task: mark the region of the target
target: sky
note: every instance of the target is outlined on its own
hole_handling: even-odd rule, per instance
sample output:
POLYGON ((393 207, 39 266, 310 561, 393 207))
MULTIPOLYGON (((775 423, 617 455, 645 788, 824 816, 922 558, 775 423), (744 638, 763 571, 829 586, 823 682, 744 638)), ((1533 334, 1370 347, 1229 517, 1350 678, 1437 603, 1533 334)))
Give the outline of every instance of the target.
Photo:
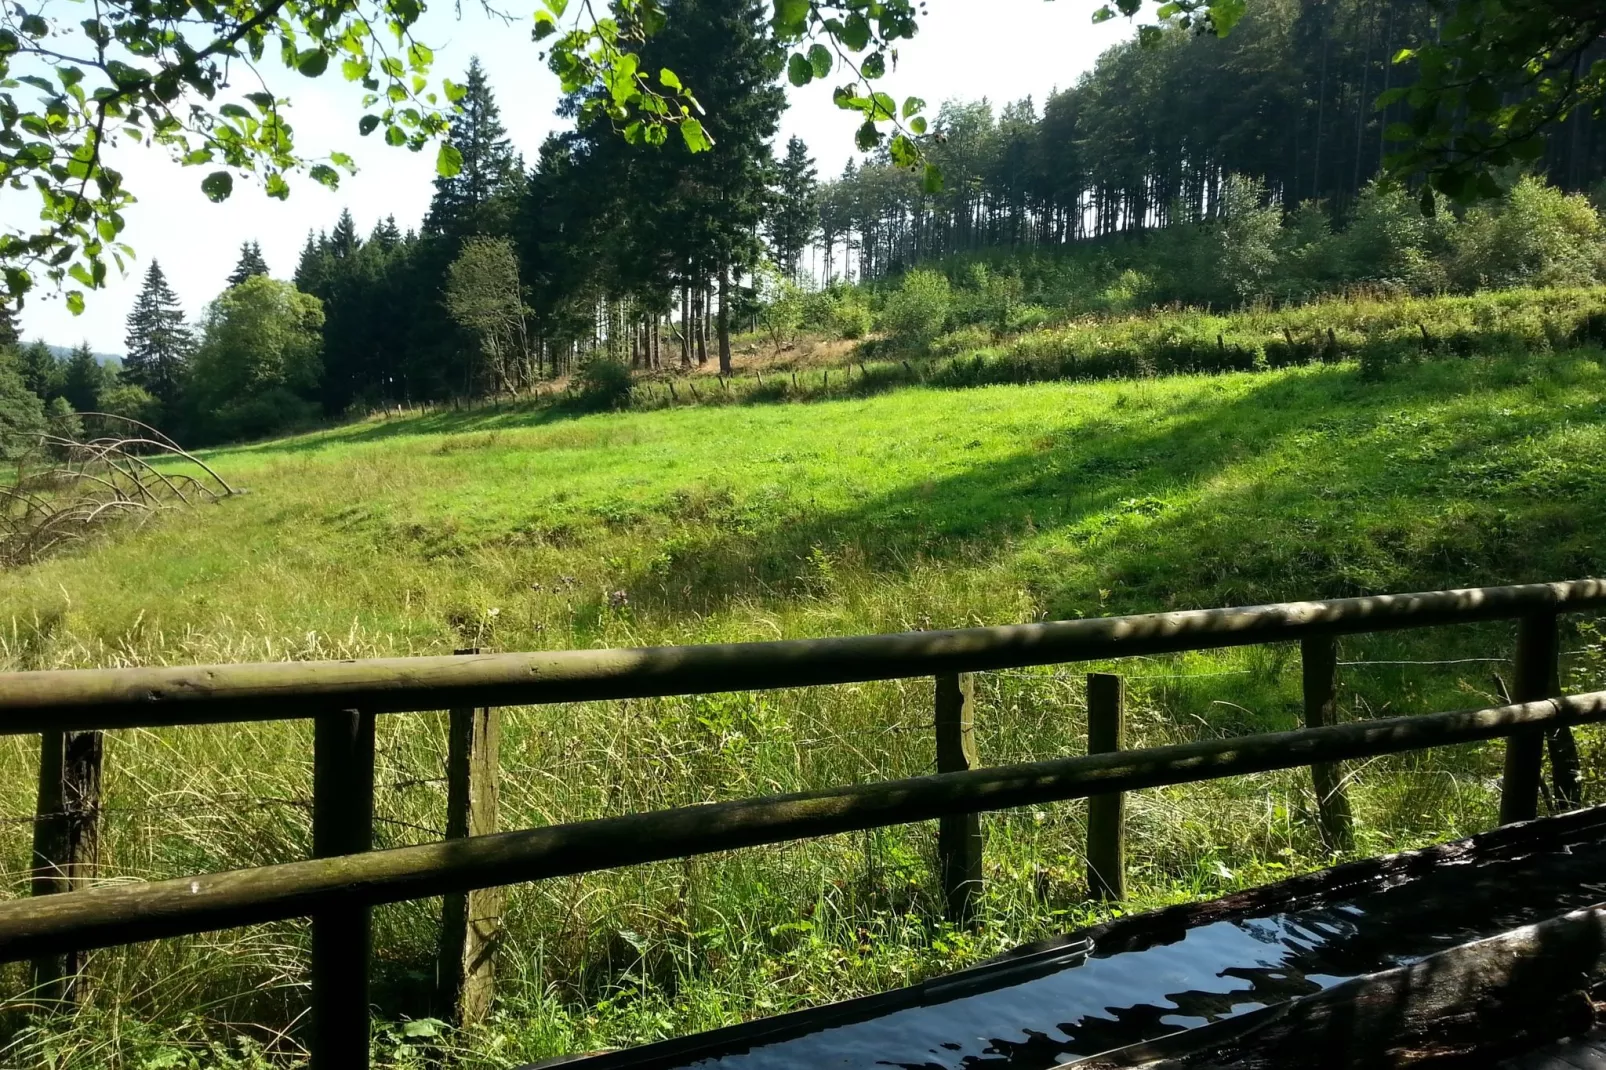
MULTIPOLYGON (((357 135, 361 90, 332 72, 314 80, 280 70, 270 72, 270 86, 292 101, 289 117, 304 155, 346 151, 359 167, 332 192, 304 177, 294 178, 288 201, 271 200, 250 183, 237 181, 234 194, 225 204, 211 204, 198 188, 207 168, 180 168, 161 151, 126 145, 111 149, 109 160, 139 200, 125 212, 124 240, 138 255, 124 277, 113 271, 107 287, 87 294, 84 314, 74 317, 59 296, 43 286, 29 297, 19 319, 24 337, 68 346, 86 340, 96 352, 122 354, 125 322, 147 264, 156 259, 193 322, 223 287, 244 240, 258 241, 274 276, 289 278, 310 230, 328 229, 343 208, 350 208, 362 235, 390 214, 404 230, 418 225, 431 198, 434 150, 417 154, 357 135)), ((1133 32, 1123 19, 1091 26, 1095 0, 930 0, 918 37, 901 45, 899 67, 878 85, 899 100, 912 94, 928 101, 928 115, 944 100, 986 98, 998 104, 1030 96, 1039 101, 1090 68, 1099 53, 1133 32)), ((438 1, 421 21, 417 36, 435 50, 435 75, 457 79, 475 54, 486 68, 513 145, 532 162, 544 137, 565 122, 552 114, 560 95, 557 81, 540 60, 524 23, 510 25, 489 17, 472 1, 455 6, 438 1)), ((823 177, 837 174, 853 154, 854 117, 831 104, 831 81, 791 89, 778 141, 796 134, 808 143, 823 177)), ((26 228, 37 208, 31 191, 6 191, 0 203, 0 224, 26 228)))

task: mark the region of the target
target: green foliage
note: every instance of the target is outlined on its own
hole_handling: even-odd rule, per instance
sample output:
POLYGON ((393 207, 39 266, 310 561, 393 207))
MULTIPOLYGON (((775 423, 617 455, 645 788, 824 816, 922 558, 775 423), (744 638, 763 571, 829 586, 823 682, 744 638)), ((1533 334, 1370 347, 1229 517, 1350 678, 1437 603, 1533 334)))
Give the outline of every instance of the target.
POLYGON ((195 355, 188 384, 187 401, 198 429, 206 438, 254 437, 306 423, 317 409, 307 398, 317 390, 320 372, 321 330, 324 320, 320 302, 289 283, 257 275, 223 293, 206 311, 202 341, 195 355))
POLYGON ((1454 282, 1465 289, 1534 285, 1567 286, 1586 285, 1606 278, 1606 238, 1597 209, 1584 195, 1565 193, 1530 176, 1517 182, 1502 206, 1474 208, 1454 231, 1453 241, 1456 247, 1448 272, 1454 282))
POLYGON ((188 372, 188 365, 195 344, 178 301, 157 262, 153 260, 148 269, 140 292, 128 317, 123 375, 126 380, 145 389, 166 406, 175 405, 188 372))
POLYGON ((629 367, 620 361, 597 355, 586 362, 580 371, 577 380, 582 406, 593 411, 605 411, 628 406, 632 387, 632 377, 629 367))
POLYGON ((880 315, 880 326, 899 344, 913 347, 925 344, 942 332, 950 316, 952 291, 947 277, 934 271, 914 270, 905 275, 897 289, 888 295, 880 315))
POLYGON ((43 403, 39 397, 29 390, 18 370, 15 359, 11 354, 0 350, 0 459, 12 459, 32 448, 37 442, 37 435, 49 429, 43 403))
POLYGON ((228 277, 228 286, 238 286, 253 276, 270 274, 258 242, 248 241, 242 244, 240 258, 235 268, 228 277))
POLYGON ((98 403, 98 411, 135 420, 158 427, 163 418, 163 410, 160 402, 146 390, 132 383, 120 382, 102 389, 98 403))
MULTIPOLYGON (((320 160, 302 155, 285 113, 290 101, 250 86, 264 84, 264 56, 275 55, 286 70, 317 78, 336 60, 345 79, 363 87, 361 135, 383 127, 386 142, 419 149, 447 128, 443 106, 427 80, 432 52, 411 33, 424 7, 415 0, 376 0, 335 10, 302 0, 283 0, 266 9, 235 0, 211 4, 179 0, 158 10, 126 3, 100 7, 86 20, 48 18, 24 11, 8 12, 0 29, 0 107, 0 169, 14 190, 35 189, 40 199, 40 225, 33 233, 7 234, 0 242, 7 305, 17 303, 40 277, 89 289, 103 286, 109 266, 121 270, 133 252, 121 242, 125 209, 134 198, 121 171, 107 165, 103 150, 112 140, 161 148, 183 164, 208 170, 200 188, 212 201, 228 198, 238 176, 257 176, 270 197, 288 196, 290 174, 300 171, 325 186, 335 186, 352 160, 339 150, 320 160), (225 92, 231 81, 249 88, 225 92)), ((83 309, 83 289, 70 289, 65 300, 74 313, 83 309)))
POLYGON ((760 319, 763 329, 768 335, 773 348, 777 353, 794 341, 806 318, 805 294, 801 287, 787 275, 768 265, 762 265, 758 273, 761 305, 760 319))
POLYGON ((66 397, 57 396, 45 404, 44 415, 48 432, 56 437, 77 441, 82 440, 84 429, 83 423, 76 410, 66 397))
POLYGON ((477 237, 469 239, 448 269, 444 300, 452 319, 476 341, 478 359, 465 362, 464 393, 479 392, 516 394, 527 386, 532 376, 525 336, 526 309, 523 302, 516 255, 511 243, 504 239, 477 237))
POLYGON ((100 396, 111 377, 107 370, 94 355, 88 343, 84 342, 74 349, 65 364, 62 375, 61 395, 74 411, 96 411, 99 407, 100 396))
POLYGON ((804 299, 803 322, 806 327, 838 339, 855 340, 864 338, 873 330, 874 316, 865 296, 860 290, 839 283, 806 295, 804 299))

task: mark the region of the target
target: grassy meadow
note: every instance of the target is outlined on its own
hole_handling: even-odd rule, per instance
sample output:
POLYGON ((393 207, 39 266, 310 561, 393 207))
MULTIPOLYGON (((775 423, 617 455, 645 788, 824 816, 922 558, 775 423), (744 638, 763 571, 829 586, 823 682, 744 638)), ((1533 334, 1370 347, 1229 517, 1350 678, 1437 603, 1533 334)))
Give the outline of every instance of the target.
MULTIPOLYGON (((394 417, 206 455, 243 495, 121 532, 80 553, 0 575, 0 664, 9 669, 433 654, 468 645, 510 650, 768 639, 961 626, 1598 575, 1606 569, 1606 352, 1560 346, 1557 351, 1390 361, 1382 368, 1348 360, 1221 374, 953 388, 923 385, 794 403, 690 405, 584 416, 555 406, 394 417)), ((908 827, 512 888, 495 1020, 463 1035, 435 1025, 429 999, 437 901, 382 907, 375 917, 381 1065, 503 1067, 567 1052, 636 1043, 906 983, 1092 918, 1080 856, 1084 808, 1069 804, 986 817, 988 883, 980 931, 956 932, 939 922, 931 826, 908 827)), ((934 768, 930 680, 815 689, 509 710, 503 734, 502 822, 508 828, 925 772, 934 768)), ((94 954, 94 998, 74 1021, 5 1016, 4 1066, 156 1068, 293 1066, 305 997, 307 926, 288 923, 94 954)), ((295 859, 310 853, 310 723, 121 732, 106 743, 105 879, 146 879, 295 859)), ((1287 773, 1138 793, 1129 802, 1133 908, 1210 895, 1327 863, 1313 825, 1309 776, 1287 773)), ((1295 726, 1299 716, 1298 649, 1265 647, 1124 662, 1134 746, 1295 726)), ((1513 629, 1497 625, 1345 640, 1341 716, 1358 718, 1496 703, 1503 664, 1513 629), (1454 659, 1455 665, 1365 664, 1454 659)), ((1500 748, 1477 746, 1367 762, 1351 770, 1359 853, 1374 853, 1489 828, 1497 813, 1500 748)), ((1086 665, 981 675, 976 731, 986 763, 1081 753, 1086 665)), ((444 819, 444 717, 382 718, 377 835, 381 847, 439 838, 444 819)), ((0 877, 10 894, 26 894, 36 740, 0 739, 0 877)), ((1570 687, 1606 679, 1594 625, 1573 621, 1563 640, 1570 687)), ((1606 798, 1606 735, 1581 736, 1590 799, 1606 798)), ((3 991, 24 990, 26 971, 10 967, 3 991)))

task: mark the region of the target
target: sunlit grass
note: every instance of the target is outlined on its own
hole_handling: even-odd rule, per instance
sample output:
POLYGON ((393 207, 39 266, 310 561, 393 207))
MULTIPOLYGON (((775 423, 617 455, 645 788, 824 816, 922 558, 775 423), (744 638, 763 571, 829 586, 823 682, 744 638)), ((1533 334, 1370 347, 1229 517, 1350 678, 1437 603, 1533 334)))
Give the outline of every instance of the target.
MULTIPOLYGON (((1575 577, 1601 572, 1606 551, 1606 373, 1598 350, 1428 362, 1365 377, 1355 364, 1132 381, 904 391, 803 405, 730 405, 576 417, 554 410, 452 413, 378 421, 207 456, 245 495, 125 532, 81 554, 0 576, 0 663, 10 669, 445 653, 466 645, 508 650, 824 636, 1575 577)), ((988 817, 988 891, 980 933, 958 934, 938 923, 930 828, 912 827, 513 889, 498 1019, 482 1031, 441 1041, 477 1067, 650 1039, 897 985, 1087 919, 1078 804, 988 817)), ((503 825, 513 827, 917 773, 933 768, 929 680, 771 693, 508 710, 503 755, 503 825)), ((309 853, 310 727, 284 723, 120 733, 107 743, 106 876, 150 878, 292 859, 309 853)), ((291 924, 98 954, 96 1000, 75 1028, 51 1027, 52 1043, 79 1045, 61 1066, 114 1066, 231 1064, 203 1047, 216 1041, 247 1067, 257 1044, 293 1061, 305 979, 305 926, 291 924)), ((1136 794, 1128 842, 1137 907, 1205 895, 1323 864, 1306 776, 1288 773, 1136 794)), ((1127 661, 1134 745, 1295 726, 1299 716, 1297 649, 1256 649, 1127 661)), ((1354 776, 1360 852, 1378 852, 1488 827, 1497 810, 1497 747, 1367 762, 1354 776)), ((980 752, 989 764, 1081 753, 1086 665, 983 675, 978 690, 980 752)), ((425 715, 382 720, 378 839, 383 846, 435 838, 444 822, 442 719, 425 715)), ((1342 714, 1356 718, 1495 702, 1499 663, 1432 668, 1353 665, 1342 670, 1342 714)), ((388 1019, 427 1016, 436 902, 378 911, 378 1001, 388 1019)), ((1345 641, 1345 661, 1505 656, 1511 629, 1493 625, 1345 641)), ((32 810, 34 741, 0 739, 0 815, 32 810)), ((6 887, 25 894, 29 826, 0 824, 6 887)), ((398 1031, 379 1046, 395 1066, 421 1059, 398 1031)))

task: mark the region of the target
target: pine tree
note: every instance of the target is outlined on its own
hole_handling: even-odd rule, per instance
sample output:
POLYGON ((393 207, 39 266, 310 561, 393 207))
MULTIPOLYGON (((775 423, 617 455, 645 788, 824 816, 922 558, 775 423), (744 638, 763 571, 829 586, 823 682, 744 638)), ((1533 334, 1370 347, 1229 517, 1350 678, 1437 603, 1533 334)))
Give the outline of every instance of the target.
POLYGON ((348 258, 356 254, 362 243, 362 239, 358 236, 355 222, 348 209, 343 209, 328 240, 328 251, 336 258, 348 258))
POLYGON ((98 411, 100 394, 107 384, 108 375, 86 340, 74 349, 65 364, 61 395, 76 412, 89 412, 98 411))
POLYGON ((321 233, 316 236, 309 230, 306 243, 301 253, 293 279, 297 288, 306 293, 315 293, 325 276, 327 271, 329 241, 327 235, 321 233))
POLYGON ((0 301, 0 349, 15 349, 19 347, 20 338, 16 323, 16 310, 10 305, 0 301))
POLYGON ((177 296, 168 284, 157 262, 153 260, 147 272, 141 291, 127 320, 126 349, 123 375, 127 380, 143 388, 166 405, 173 405, 178 397, 193 346, 192 334, 186 324, 177 296))
POLYGON ((487 217, 486 209, 495 199, 517 191, 521 168, 500 121, 500 113, 479 58, 473 57, 466 73, 463 97, 458 103, 448 142, 462 155, 458 174, 436 178, 435 191, 425 223, 426 232, 454 237, 500 229, 487 217))
POLYGON ((396 248, 402 241, 403 237, 393 214, 376 224, 368 240, 370 244, 377 246, 385 252, 389 252, 396 248))
POLYGON ((240 257, 236 267, 227 279, 229 287, 238 286, 253 276, 266 276, 270 273, 257 241, 242 242, 240 257))
POLYGON ((45 401, 62 394, 63 372, 61 363, 46 343, 41 340, 35 340, 19 350, 18 371, 29 390, 45 401))
POLYGON ((776 205, 769 224, 769 236, 775 260, 788 277, 796 281, 803 253, 819 230, 820 218, 817 171, 804 142, 795 136, 788 140, 786 156, 777 165, 774 193, 776 205))

